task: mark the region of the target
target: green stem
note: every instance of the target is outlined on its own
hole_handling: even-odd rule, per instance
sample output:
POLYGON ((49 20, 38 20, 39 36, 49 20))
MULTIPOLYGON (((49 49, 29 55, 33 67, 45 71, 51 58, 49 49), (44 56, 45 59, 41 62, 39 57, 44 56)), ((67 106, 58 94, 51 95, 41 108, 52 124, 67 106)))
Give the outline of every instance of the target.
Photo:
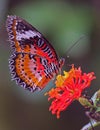
POLYGON ((100 122, 97 122, 93 120, 84 126, 83 127, 81 130, 87 130, 85 129, 90 130, 91 130, 95 127, 99 126, 100 124, 100 122), (91 126, 91 124, 92 124, 92 125, 91 126))

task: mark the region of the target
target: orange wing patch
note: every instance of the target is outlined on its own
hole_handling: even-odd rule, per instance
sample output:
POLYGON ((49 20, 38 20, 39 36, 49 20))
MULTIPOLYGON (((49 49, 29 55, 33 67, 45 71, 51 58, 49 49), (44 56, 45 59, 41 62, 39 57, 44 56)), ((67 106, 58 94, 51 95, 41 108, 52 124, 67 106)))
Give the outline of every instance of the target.
POLYGON ((24 85, 24 88, 29 89, 32 91, 37 90, 35 89, 40 89, 44 88, 51 79, 50 77, 46 77, 46 76, 43 69, 40 70, 37 66, 42 66, 37 63, 36 59, 37 61, 37 57, 39 61, 39 56, 35 55, 23 54, 20 53, 12 56, 11 57, 9 64, 10 62, 10 68, 13 79, 13 80, 15 79, 16 80, 17 78, 17 82, 18 84, 22 83, 20 84, 24 85))

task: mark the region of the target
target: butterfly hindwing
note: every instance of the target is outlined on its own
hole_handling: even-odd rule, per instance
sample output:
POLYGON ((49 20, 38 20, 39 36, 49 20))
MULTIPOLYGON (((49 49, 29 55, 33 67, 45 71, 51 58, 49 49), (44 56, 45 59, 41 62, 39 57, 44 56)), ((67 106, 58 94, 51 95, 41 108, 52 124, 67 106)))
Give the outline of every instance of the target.
POLYGON ((18 84, 24 87, 24 88, 31 89, 29 90, 33 91, 37 89, 41 89, 53 78, 55 71, 56 71, 54 67, 51 66, 53 66, 52 63, 48 63, 46 59, 37 55, 27 54, 20 53, 15 55, 16 54, 11 55, 9 62, 10 71, 12 76, 12 80, 16 80, 17 84, 18 84))

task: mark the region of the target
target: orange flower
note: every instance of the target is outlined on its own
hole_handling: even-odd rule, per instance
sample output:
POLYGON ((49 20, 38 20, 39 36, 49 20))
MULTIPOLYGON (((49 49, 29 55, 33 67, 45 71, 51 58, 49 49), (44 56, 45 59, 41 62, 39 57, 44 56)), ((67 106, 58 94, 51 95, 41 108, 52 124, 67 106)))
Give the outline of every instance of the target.
POLYGON ((82 71, 80 67, 78 69, 73 66, 75 65, 72 65, 72 67, 70 71, 68 72, 64 71, 64 76, 60 75, 58 75, 55 83, 56 87, 57 88, 53 88, 48 92, 45 94, 49 96, 48 100, 52 99, 52 102, 50 107, 49 110, 52 111, 52 114, 56 114, 58 119, 60 116, 60 112, 66 109, 74 100, 78 100, 79 98, 80 96, 81 98, 82 91, 86 88, 90 86, 92 80, 96 78, 94 75, 94 72, 88 73, 89 74, 83 73, 82 72, 82 71))

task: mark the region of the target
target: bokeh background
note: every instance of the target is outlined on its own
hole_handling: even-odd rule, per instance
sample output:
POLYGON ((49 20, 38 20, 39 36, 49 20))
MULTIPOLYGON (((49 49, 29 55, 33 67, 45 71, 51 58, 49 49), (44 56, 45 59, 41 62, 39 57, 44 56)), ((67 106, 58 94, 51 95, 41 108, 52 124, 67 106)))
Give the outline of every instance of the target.
MULTIPOLYGON (((6 33, 5 23, 7 15, 17 15, 25 19, 29 22, 43 34, 51 43, 54 47, 60 57, 66 57, 66 62, 64 68, 64 69, 69 70, 69 64, 74 63, 76 67, 81 65, 83 72, 89 72, 94 71, 97 78, 96 80, 92 82, 91 88, 89 88, 87 92, 91 97, 94 92, 100 88, 100 28, 100 0, 56 0, 52 1, 46 0, 0 0, 0 130, 79 130, 89 121, 84 112, 84 108, 76 101, 69 106, 68 109, 61 113, 61 117, 58 121, 55 116, 48 111, 50 104, 47 100, 47 97, 43 94, 51 88, 49 87, 54 87, 54 81, 51 81, 50 83, 43 91, 39 92, 31 93, 16 85, 15 82, 11 82, 9 70, 8 65, 8 60, 11 52, 8 40, 7 31, 6 33), (76 46, 72 47, 72 48, 68 53, 68 49, 82 36, 84 36, 84 38, 80 40, 76 46)), ((96 130, 100 130, 99 126, 96 130)))

